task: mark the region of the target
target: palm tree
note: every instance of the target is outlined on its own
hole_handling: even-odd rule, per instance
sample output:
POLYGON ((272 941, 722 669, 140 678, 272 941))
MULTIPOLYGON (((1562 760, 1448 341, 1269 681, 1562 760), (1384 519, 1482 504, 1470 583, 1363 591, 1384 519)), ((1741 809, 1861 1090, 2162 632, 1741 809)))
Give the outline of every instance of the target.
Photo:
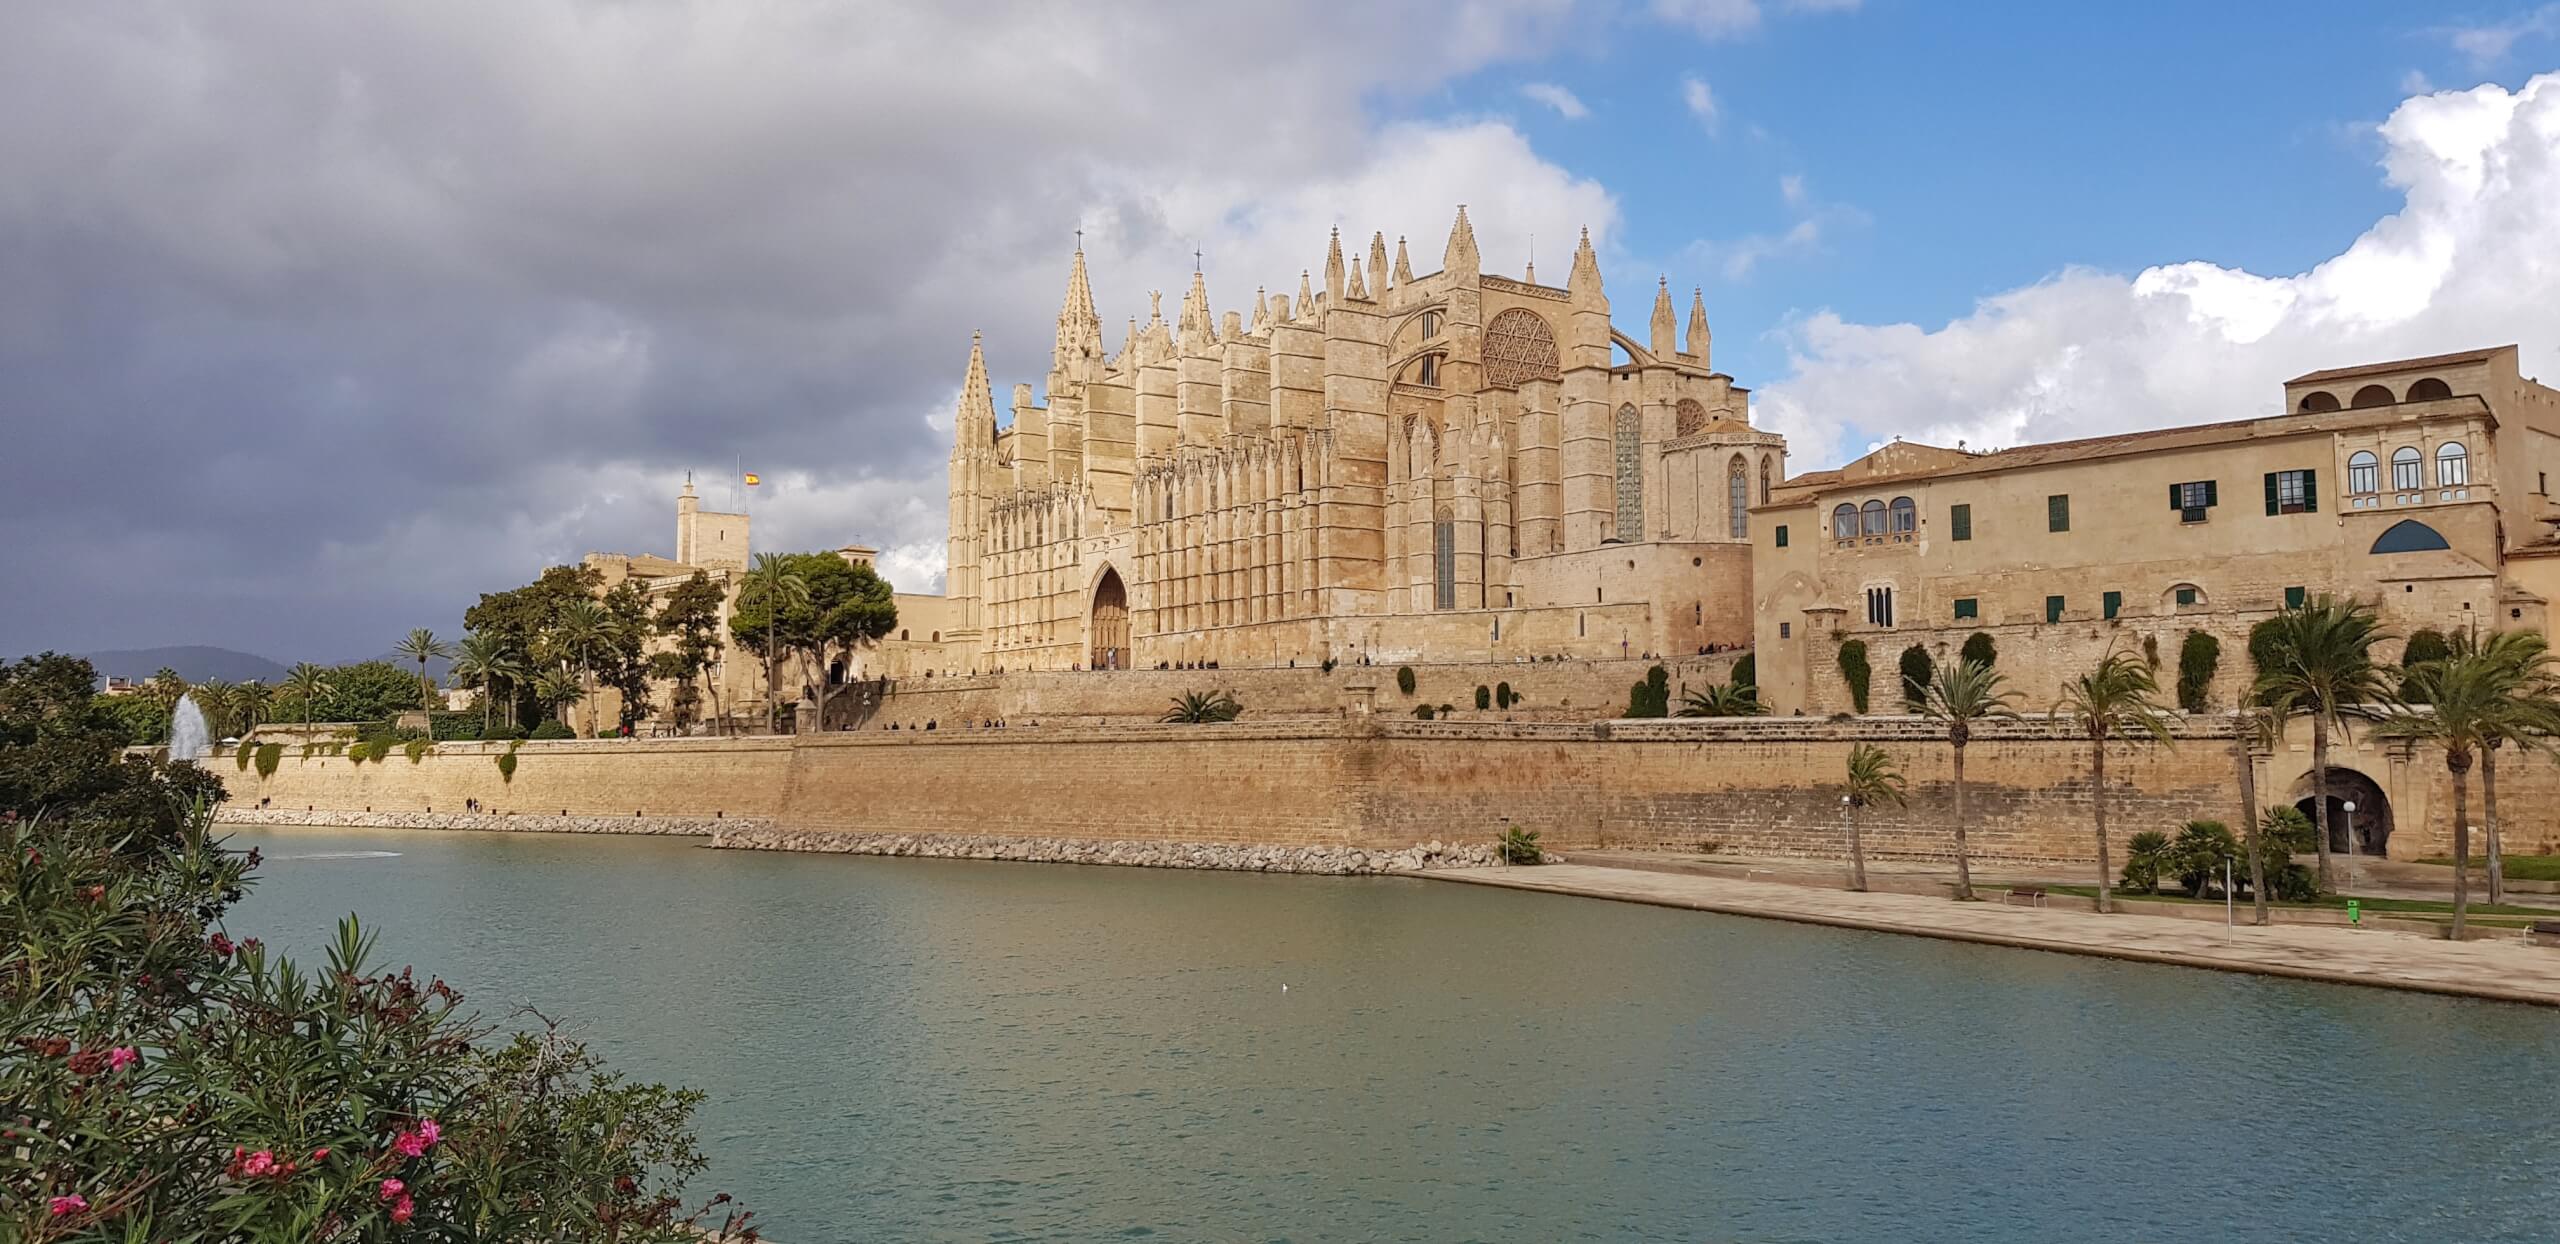
POLYGON ((290 669, 284 683, 285 689, 298 698, 302 711, 302 719, 305 725, 316 721, 319 699, 328 693, 333 682, 333 672, 308 662, 301 662, 290 669))
POLYGON ((534 694, 546 717, 558 719, 566 726, 564 709, 578 700, 582 693, 582 681, 571 671, 560 666, 544 667, 533 679, 534 694))
POLYGON ((171 668, 163 667, 141 685, 141 695, 163 713, 171 712, 180 698, 189 690, 189 684, 171 668))
POLYGON ((1867 888, 1860 831, 1860 815, 1864 808, 1886 801, 1898 807, 1907 804, 1906 781, 1887 753, 1874 745, 1862 743, 1853 747, 1847 759, 1844 801, 1849 808, 1849 854, 1851 869, 1850 890, 1863 892, 1867 888))
POLYGON ((1167 723, 1202 724, 1235 721, 1240 714, 1242 705, 1226 692, 1207 693, 1194 691, 1175 697, 1172 708, 1159 719, 1167 723))
POLYGON ((425 628, 415 628, 395 647, 396 654, 417 662, 422 696, 421 709, 434 710, 435 684, 428 676, 426 667, 429 660, 435 658, 450 658, 455 654, 452 645, 436 636, 432 630, 425 628))
POLYGON ((238 733, 231 728, 230 684, 220 678, 210 678, 197 683, 190 689, 201 711, 206 714, 208 728, 216 739, 238 733))
POLYGON ((2387 638, 2371 606, 2351 601, 2338 601, 2326 595, 2277 615, 2269 625, 2265 655, 2254 690, 2255 698, 2274 712, 2277 727, 2295 715, 2307 715, 2312 722, 2314 806, 2319 888, 2325 892, 2333 888, 2329 856, 2328 744, 2331 727, 2346 731, 2350 717, 2368 705, 2389 704, 2396 696, 2394 684, 2370 655, 2371 646, 2387 638))
POLYGON ((253 679, 233 685, 228 694, 229 712, 237 728, 237 734, 244 739, 264 723, 273 702, 273 690, 261 681, 253 679))
POLYGON ((1703 689, 1684 692, 1683 706, 1677 714, 1682 717, 1729 717, 1763 715, 1769 710, 1757 700, 1755 686, 1717 683, 1703 689))
POLYGON ((452 676, 463 685, 478 688, 484 712, 483 735, 490 733, 492 727, 491 708, 495 700, 495 686, 502 680, 512 685, 525 676, 525 666, 502 637, 489 632, 467 634, 456 650, 452 676))
POLYGON ((2473 762, 2498 740, 2524 740, 2549 733, 2555 724, 2546 689, 2548 655, 2540 634, 2529 631, 2456 635, 2445 657, 2424 661, 2403 672, 2409 688, 2407 700, 2377 731, 2387 736, 2433 744, 2443 751, 2452 786, 2453 841, 2455 870, 2453 935, 2462 936, 2467 916, 2469 845, 2468 774, 2473 762))
POLYGON ((587 718, 586 737, 596 737, 596 710, 593 675, 598 660, 609 654, 618 636, 619 626, 603 606, 592 599, 572 600, 559 611, 547 636, 552 652, 577 670, 587 718))
POLYGON ((1954 837, 1958 900, 1972 901, 1967 844, 1968 791, 1963 761, 1974 723, 1987 720, 2019 720, 2013 704, 2015 694, 2005 688, 2005 677, 1984 662, 1967 660, 1941 668, 1925 690, 1920 707, 1921 715, 1946 725, 1952 752, 1952 774, 1955 802, 1954 837))
POLYGON ((2253 903, 2253 923, 2262 926, 2269 923, 2265 844, 2257 802, 2254 754, 2257 749, 2274 747, 2273 717, 2258 709, 2245 705, 2234 709, 2233 743, 2244 838, 2248 852, 2253 903))
POLYGON ((2466 643, 2497 662, 2502 671, 2506 709, 2492 723, 2479 754, 2489 902, 2494 906, 2504 899, 2503 856, 2496 792, 2495 756, 2503 745, 2513 742, 2520 752, 2551 745, 2551 738, 2560 732, 2560 702, 2555 701, 2555 683, 2547 643, 2539 631, 2493 631, 2485 638, 2456 639, 2453 649, 2458 653, 2466 643))
POLYGON ((789 560, 784 555, 766 553, 756 555, 754 566, 747 574, 740 594, 739 608, 762 608, 767 618, 766 657, 768 716, 768 733, 779 733, 778 714, 780 698, 778 683, 778 618, 783 609, 808 606, 811 592, 806 579, 791 569, 789 560))
POLYGON ((2111 868, 2106 822, 2105 748, 2111 739, 2124 738, 2153 743, 2169 743, 2172 731, 2164 706, 2157 701, 2158 687, 2154 673, 2142 658, 2110 648, 2095 668, 2066 684, 2051 714, 2068 719, 2091 744, 2092 803, 2096 838, 2098 879, 2098 909, 2101 914, 2112 912, 2110 888, 2111 868))

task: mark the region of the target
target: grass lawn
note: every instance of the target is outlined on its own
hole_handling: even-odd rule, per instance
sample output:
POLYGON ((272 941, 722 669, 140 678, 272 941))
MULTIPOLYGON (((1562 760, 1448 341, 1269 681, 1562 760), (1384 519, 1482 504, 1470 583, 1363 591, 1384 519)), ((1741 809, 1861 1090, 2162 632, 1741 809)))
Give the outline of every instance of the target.
MULTIPOLYGON (((2560 855, 2506 855, 2502 861, 2504 876, 2511 880, 2560 881, 2560 855)), ((2450 856, 2424 858, 2417 862, 2450 867, 2453 862, 2450 856)), ((2474 854, 2471 861, 2471 870, 2485 874, 2486 864, 2484 856, 2474 854)))
MULTIPOLYGON (((2358 898, 2361 910, 2372 913, 2450 917, 2451 902, 2386 898, 2358 898)), ((2467 910, 2472 917, 2521 917, 2525 919, 2494 920, 2486 922, 2519 927, 2534 920, 2560 917, 2551 909, 2473 902, 2467 910)), ((2181 894, 2143 895, 2117 890, 2113 893, 2119 900, 2166 902, 2223 906, 2223 898, 2193 899, 2181 894)), ((2307 902, 2270 902, 2271 908, 2344 910, 2348 898, 2334 895, 2307 902)), ((2048 891, 2095 899, 2095 886, 2047 886, 2048 891)), ((2243 897, 2236 906, 2247 908, 2251 902, 2243 897)))

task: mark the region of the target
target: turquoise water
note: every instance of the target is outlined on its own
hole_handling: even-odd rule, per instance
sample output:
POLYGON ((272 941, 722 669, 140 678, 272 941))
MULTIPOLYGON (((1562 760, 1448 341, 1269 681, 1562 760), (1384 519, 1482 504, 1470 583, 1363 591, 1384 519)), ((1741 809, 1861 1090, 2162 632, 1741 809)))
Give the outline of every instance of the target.
POLYGON ((2560 1233, 2560 1091, 2551 1090, 2560 1016, 2530 1008, 2041 954, 1401 879, 1338 879, 706 851, 681 841, 385 831, 261 830, 234 839, 266 849, 264 879, 231 928, 315 957, 339 914, 365 912, 393 961, 446 976, 491 1014, 538 1001, 635 1074, 703 1087, 711 1188, 737 1192, 782 1244, 885 1240, 2166 1240, 2546 1241, 2560 1233))

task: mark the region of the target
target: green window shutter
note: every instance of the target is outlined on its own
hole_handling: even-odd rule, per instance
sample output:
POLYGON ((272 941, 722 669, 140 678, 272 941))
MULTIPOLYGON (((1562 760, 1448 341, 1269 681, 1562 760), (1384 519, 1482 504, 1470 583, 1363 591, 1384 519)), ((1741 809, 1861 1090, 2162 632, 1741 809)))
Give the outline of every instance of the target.
POLYGON ((1950 512, 1951 539, 1957 541, 1969 541, 1971 537, 1971 517, 1969 504, 1959 504, 1951 507, 1950 512))
POLYGON ((2048 623, 2060 622, 2065 606, 2065 597, 2058 595, 2054 595, 2046 597, 2046 619, 2048 623))
POLYGON ((2069 498, 2068 494, 2057 494, 2048 496, 2048 532, 2066 532, 2070 530, 2069 498))
POLYGON ((2271 472, 2264 475, 2265 501, 2265 515, 2276 516, 2279 512, 2278 487, 2278 473, 2271 472))
POLYGON ((1786 525, 1781 524, 1775 527, 1775 547, 1784 548, 1789 547, 1789 531, 1786 525))
POLYGON ((2173 510, 2182 510, 2184 507, 2182 503, 2182 485, 2174 483, 2168 486, 2169 494, 2169 507, 2173 510))
POLYGON ((2289 609, 2299 609, 2305 604, 2306 588, 2298 586, 2285 588, 2285 606, 2289 609))
POLYGON ((2122 601, 2122 593, 2118 591, 2108 591, 2103 593, 2102 600, 2103 616, 2107 619, 2113 619, 2117 617, 2122 601))
POLYGON ((2204 483, 2205 491, 2205 506, 2211 508, 2218 505, 2218 481, 2207 479, 2204 483))
POLYGON ((2176 604, 2181 607, 2188 607, 2194 605, 2196 601, 2195 589, 2190 588, 2179 588, 2175 595, 2176 604))
POLYGON ((2304 470, 2302 476, 2304 506, 2306 511, 2317 512, 2319 508, 2316 474, 2316 470, 2304 470))
POLYGON ((1976 598, 1958 598, 1954 603, 1954 617, 1959 620, 1974 619, 1978 617, 1978 602, 1976 598))

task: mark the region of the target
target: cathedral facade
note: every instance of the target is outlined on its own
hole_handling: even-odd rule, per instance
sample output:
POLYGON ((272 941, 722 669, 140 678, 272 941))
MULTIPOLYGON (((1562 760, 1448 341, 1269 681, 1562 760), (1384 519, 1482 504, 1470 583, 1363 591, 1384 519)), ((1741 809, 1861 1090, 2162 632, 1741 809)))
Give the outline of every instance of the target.
POLYGON ((1042 405, 1020 384, 1000 426, 982 350, 973 344, 950 457, 948 597, 938 665, 956 671, 1603 657, 1681 652, 1750 642, 1750 512, 1785 475, 1783 438, 1752 427, 1747 392, 1713 369, 1703 301, 1694 296, 1682 344, 1667 283, 1657 289, 1647 342, 1617 332, 1587 233, 1562 288, 1486 272, 1462 207, 1435 272, 1414 274, 1403 242, 1373 236, 1364 264, 1334 237, 1321 279, 1302 271, 1295 296, 1256 291, 1249 311, 1216 312, 1197 271, 1174 319, 1132 320, 1120 351, 1107 353, 1081 249, 1073 259, 1042 405))

